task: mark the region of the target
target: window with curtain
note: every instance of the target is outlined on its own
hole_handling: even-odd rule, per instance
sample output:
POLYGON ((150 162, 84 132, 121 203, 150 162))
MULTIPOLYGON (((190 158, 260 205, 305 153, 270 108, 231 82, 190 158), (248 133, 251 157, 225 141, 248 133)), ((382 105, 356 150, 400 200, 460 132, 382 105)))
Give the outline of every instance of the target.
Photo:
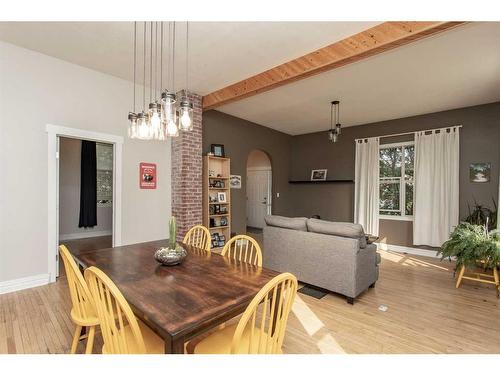
POLYGON ((413 142, 404 142, 406 143, 380 145, 379 152, 379 218, 402 220, 412 220, 414 207, 414 165, 415 147, 413 142))
POLYGON ((97 205, 100 207, 108 207, 112 205, 113 193, 113 145, 101 143, 97 143, 96 146, 97 170, 97 205))

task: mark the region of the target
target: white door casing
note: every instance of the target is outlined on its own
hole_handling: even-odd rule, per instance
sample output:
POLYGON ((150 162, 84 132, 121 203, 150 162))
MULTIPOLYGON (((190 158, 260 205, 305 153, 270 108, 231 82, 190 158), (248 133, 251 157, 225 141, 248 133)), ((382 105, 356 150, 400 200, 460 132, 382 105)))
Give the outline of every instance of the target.
POLYGON ((115 135, 47 124, 46 129, 48 136, 48 215, 47 219, 48 231, 48 266, 49 282, 55 282, 57 274, 58 250, 58 211, 59 207, 58 196, 59 192, 58 146, 60 136, 85 140, 98 141, 113 144, 113 215, 112 234, 113 246, 120 246, 121 242, 122 178, 122 155, 123 137, 115 135))

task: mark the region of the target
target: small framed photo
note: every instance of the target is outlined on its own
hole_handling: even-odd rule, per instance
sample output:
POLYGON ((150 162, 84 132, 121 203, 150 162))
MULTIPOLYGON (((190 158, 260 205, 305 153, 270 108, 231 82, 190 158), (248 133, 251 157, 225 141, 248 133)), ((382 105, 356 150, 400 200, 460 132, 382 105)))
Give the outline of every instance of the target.
POLYGON ((470 166, 470 182, 479 183, 483 183, 490 182, 491 168, 491 163, 471 163, 470 166))
POLYGON ((241 175, 230 175, 230 187, 233 189, 241 189, 242 186, 241 175))
POLYGON ((212 241, 212 248, 217 248, 218 246, 219 241, 213 240, 212 241))
POLYGON ((217 198, 219 203, 226 203, 226 192, 218 192, 217 194, 217 198))
POLYGON ((211 144, 211 151, 215 157, 225 157, 224 145, 220 144, 211 144))
POLYGON ((327 169, 317 169, 311 171, 311 181, 325 181, 327 176, 327 169))
POLYGON ((225 245, 225 241, 218 241, 218 247, 223 247, 225 245))

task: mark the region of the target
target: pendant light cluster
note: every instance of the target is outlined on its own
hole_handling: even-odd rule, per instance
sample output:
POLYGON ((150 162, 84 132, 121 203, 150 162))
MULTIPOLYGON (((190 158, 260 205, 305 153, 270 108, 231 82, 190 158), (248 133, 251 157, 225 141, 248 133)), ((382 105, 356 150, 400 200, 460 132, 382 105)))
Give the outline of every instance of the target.
POLYGON ((337 100, 331 102, 331 119, 330 117, 331 126, 330 130, 328 132, 328 136, 329 140, 333 143, 337 142, 341 133, 340 114, 340 102, 337 100))
POLYGON ((129 138, 145 140, 165 140, 169 137, 177 137, 180 131, 191 131, 193 127, 193 104, 188 96, 188 69, 189 25, 186 21, 185 87, 182 97, 178 100, 175 88, 175 64, 176 22, 168 22, 166 28, 164 22, 144 22, 142 28, 143 35, 142 62, 143 88, 142 96, 143 102, 142 111, 138 112, 136 110, 137 47, 138 28, 137 22, 134 22, 134 75, 133 112, 129 112, 128 117, 129 122, 128 131, 129 138), (164 60, 163 56, 164 44, 164 30, 168 28, 168 49, 165 61, 166 65, 164 75, 164 60), (166 78, 169 89, 164 89, 164 78, 166 78), (149 86, 149 97, 146 98, 146 86, 149 86), (146 108, 146 99, 150 102, 146 108))

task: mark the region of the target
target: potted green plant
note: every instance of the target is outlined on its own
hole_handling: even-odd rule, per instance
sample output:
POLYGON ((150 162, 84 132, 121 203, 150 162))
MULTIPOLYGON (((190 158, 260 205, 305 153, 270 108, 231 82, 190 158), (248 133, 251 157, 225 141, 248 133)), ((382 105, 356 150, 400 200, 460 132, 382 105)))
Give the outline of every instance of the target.
POLYGON ((500 262, 500 230, 489 231, 487 225, 476 225, 465 222, 461 222, 455 229, 448 240, 443 244, 438 252, 442 259, 449 258, 447 259, 455 258, 456 262, 455 271, 460 270, 464 267, 473 267, 481 263, 484 269, 495 269, 500 262))
POLYGON ((154 256, 157 261, 163 265, 167 265, 170 266, 180 264, 184 259, 187 255, 186 250, 177 243, 177 226, 176 219, 173 215, 169 222, 169 232, 168 247, 163 247, 157 250, 154 256))

